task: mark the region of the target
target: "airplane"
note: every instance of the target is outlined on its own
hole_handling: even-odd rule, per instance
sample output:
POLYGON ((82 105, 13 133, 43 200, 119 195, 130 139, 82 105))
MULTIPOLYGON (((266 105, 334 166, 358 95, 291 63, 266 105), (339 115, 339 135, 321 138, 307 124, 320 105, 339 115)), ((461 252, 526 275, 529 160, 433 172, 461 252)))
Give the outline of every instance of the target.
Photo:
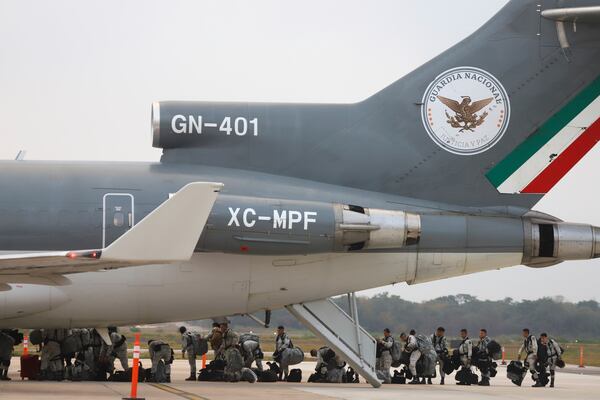
POLYGON ((152 145, 163 150, 160 162, 55 162, 16 160, 0 162, 0 328, 104 327, 201 319, 261 312, 284 307, 348 361, 375 387, 381 384, 374 371, 375 341, 360 325, 354 292, 400 282, 414 284, 518 265, 541 268, 568 261, 600 257, 600 228, 584 223, 572 223, 531 209, 600 139, 600 6, 597 1, 512 0, 476 32, 399 80, 360 102, 347 104, 248 103, 167 101, 152 104, 152 145), (327 299, 348 293, 350 309, 348 314, 327 299))

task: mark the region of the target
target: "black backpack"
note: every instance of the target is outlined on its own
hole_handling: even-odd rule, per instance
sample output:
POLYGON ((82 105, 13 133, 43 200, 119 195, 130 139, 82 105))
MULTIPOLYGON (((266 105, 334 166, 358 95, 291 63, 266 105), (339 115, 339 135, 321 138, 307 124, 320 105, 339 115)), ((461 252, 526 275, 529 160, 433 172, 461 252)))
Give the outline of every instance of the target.
POLYGON ((268 362, 266 363, 269 368, 270 371, 277 375, 281 373, 281 369, 277 363, 273 362, 268 362))
POLYGON ((538 375, 537 382, 538 382, 544 386, 546 386, 549 382, 549 375, 545 368, 542 368, 538 369, 538 375))
POLYGON ((4 329, 3 332, 4 333, 12 338, 14 342, 12 346, 16 346, 22 343, 24 337, 23 333, 21 333, 16 329, 4 329))
POLYGON ((131 381, 131 376, 129 376, 129 380, 125 371, 115 371, 108 379, 108 381, 113 382, 126 382, 131 381))
POLYGON ((487 346, 488 354, 495 360, 501 358, 502 352, 502 346, 497 342, 493 340, 492 339, 487 346))
POLYGON ((455 378, 456 381, 473 385, 478 383, 478 376, 469 369, 466 368, 462 368, 456 373, 455 378))
POLYGON ((224 373, 225 361, 221 359, 217 359, 210 361, 206 368, 201 369, 198 375, 198 381, 224 381, 224 373))
POLYGON ((297 383, 302 381, 302 373, 301 369, 297 369, 297 368, 291 370, 286 380, 288 382, 293 382, 297 383))
POLYGON ((323 360, 325 364, 327 364, 336 356, 335 352, 331 349, 328 349, 323 357, 323 360))
POLYGON ((266 370, 260 371, 257 369, 253 369, 258 378, 258 382, 277 382, 278 378, 277 374, 270 370, 266 370))
POLYGON ((348 367, 348 368, 344 376, 345 383, 359 383, 359 377, 358 373, 356 373, 352 367, 348 367))
POLYGON ((452 373, 456 370, 455 365, 451 360, 450 357, 447 357, 443 359, 443 372, 447 375, 451 374, 452 373))
POLYGON ((313 372, 309 377, 307 381, 309 383, 318 383, 323 381, 324 377, 320 372, 313 372))
MULTIPOLYGON (((125 371, 115 371, 110 377, 109 375, 108 381, 117 382, 132 382, 132 376, 133 368, 129 368, 125 371)), ((143 367, 141 362, 139 362, 138 367, 138 382, 144 382, 146 377, 146 371, 143 367)))
POLYGON ((223 381, 224 379, 224 371, 222 370, 214 370, 206 368, 202 368, 204 369, 201 369, 198 375, 198 381, 223 381))
POLYGON ((521 361, 511 361, 507 367, 507 378, 516 385, 520 386, 522 382, 523 378, 523 373, 525 369, 521 361))
POLYGON ((394 370, 394 373, 392 377, 391 378, 391 383, 394 384, 405 384, 406 382, 406 377, 404 373, 397 370, 394 370))
POLYGON ((225 360, 219 359, 215 359, 217 360, 213 360, 207 365, 207 369, 214 370, 224 370, 225 366, 225 360))
POLYGON ((497 364, 496 362, 492 362, 490 368, 490 377, 493 378, 497 375, 497 364))

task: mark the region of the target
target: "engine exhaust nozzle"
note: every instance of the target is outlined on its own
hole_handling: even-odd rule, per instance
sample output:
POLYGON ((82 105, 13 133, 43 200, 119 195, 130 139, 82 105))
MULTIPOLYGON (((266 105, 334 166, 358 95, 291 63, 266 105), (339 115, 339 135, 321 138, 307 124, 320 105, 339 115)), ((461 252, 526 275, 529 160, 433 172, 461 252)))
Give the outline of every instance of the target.
POLYGON ((546 222, 538 221, 534 222, 526 221, 525 226, 524 265, 539 267, 550 266, 568 260, 582 260, 600 257, 600 227, 585 224, 550 221, 546 222))

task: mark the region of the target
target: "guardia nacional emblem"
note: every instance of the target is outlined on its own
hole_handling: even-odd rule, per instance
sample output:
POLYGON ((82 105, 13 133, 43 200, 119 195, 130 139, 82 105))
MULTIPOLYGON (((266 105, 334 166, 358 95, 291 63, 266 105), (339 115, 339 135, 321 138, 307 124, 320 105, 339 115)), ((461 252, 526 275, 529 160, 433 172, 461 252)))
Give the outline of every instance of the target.
POLYGON ((502 137, 508 126, 510 115, 510 106, 508 96, 503 86, 493 75, 481 69, 473 67, 458 67, 446 71, 438 76, 428 87, 423 97, 422 118, 424 126, 432 140, 442 148, 452 153, 462 155, 471 155, 481 153, 493 147, 502 137))

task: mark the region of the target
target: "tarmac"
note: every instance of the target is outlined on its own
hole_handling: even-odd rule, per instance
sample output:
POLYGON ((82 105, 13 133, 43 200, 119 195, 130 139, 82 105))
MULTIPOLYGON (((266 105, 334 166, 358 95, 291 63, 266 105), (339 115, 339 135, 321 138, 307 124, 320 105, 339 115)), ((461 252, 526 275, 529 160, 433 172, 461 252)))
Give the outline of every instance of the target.
MULTIPOLYGON (((337 399, 352 400, 417 399, 421 400, 516 399, 600 399, 600 368, 591 367, 581 368, 569 366, 557 373, 557 388, 531 388, 532 382, 529 377, 525 380, 522 387, 517 387, 507 380, 504 366, 499 367, 498 374, 492 381, 492 387, 458 386, 454 384, 453 374, 447 378, 447 384, 443 386, 438 385, 439 379, 434 379, 434 385, 385 385, 376 390, 366 383, 354 384, 335 384, 291 383, 280 382, 274 383, 257 383, 187 382, 183 380, 189 375, 189 367, 186 360, 176 359, 172 368, 172 384, 140 383, 138 389, 138 398, 152 399, 225 400, 253 399, 270 400, 318 400, 337 399)), ((120 399, 130 395, 130 384, 111 382, 44 382, 21 380, 19 376, 19 359, 14 357, 9 374, 13 381, 0 381, 0 399, 120 399)), ((304 362, 299 366, 303 371, 303 380, 306 380, 314 368, 315 362, 304 362)), ((150 365, 149 360, 142 360, 145 367, 150 365)))

